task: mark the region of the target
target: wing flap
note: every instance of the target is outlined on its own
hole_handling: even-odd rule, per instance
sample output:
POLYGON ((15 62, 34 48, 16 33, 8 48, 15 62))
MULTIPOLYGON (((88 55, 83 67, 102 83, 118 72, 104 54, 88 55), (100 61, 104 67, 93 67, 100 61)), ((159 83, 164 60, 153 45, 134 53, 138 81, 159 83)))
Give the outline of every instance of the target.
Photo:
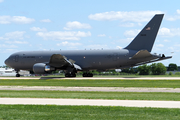
POLYGON ((78 70, 82 70, 83 69, 79 66, 75 64, 73 64, 77 71, 78 70))

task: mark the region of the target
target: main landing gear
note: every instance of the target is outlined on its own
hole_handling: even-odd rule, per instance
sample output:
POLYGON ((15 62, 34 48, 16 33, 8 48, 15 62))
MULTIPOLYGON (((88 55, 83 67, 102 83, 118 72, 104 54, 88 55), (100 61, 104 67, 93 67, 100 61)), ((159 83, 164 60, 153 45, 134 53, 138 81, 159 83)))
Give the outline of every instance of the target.
POLYGON ((83 77, 93 77, 93 74, 91 73, 83 73, 83 77))
POLYGON ((65 77, 76 77, 76 74, 74 73, 67 73, 66 72, 65 77))
MULTIPOLYGON (((67 73, 66 72, 65 77, 76 77, 76 74, 74 73, 67 73)), ((93 74, 91 73, 83 73, 83 75, 81 76, 86 77, 93 77, 93 74)))

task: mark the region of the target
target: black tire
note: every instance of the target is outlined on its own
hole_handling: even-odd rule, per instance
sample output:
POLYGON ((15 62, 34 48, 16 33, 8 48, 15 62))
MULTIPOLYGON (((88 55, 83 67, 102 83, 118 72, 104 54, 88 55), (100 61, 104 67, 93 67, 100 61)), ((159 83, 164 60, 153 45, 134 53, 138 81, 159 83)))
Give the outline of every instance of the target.
POLYGON ((83 73, 83 77, 87 77, 87 73, 83 73))
POLYGON ((66 72, 65 77, 69 77, 70 75, 71 74, 67 73, 66 72))
POLYGON ((71 73, 67 73, 66 72, 65 77, 76 77, 76 74, 75 73, 69 74, 71 73))
POLYGON ((90 73, 90 77, 93 77, 93 75, 94 74, 90 73))
POLYGON ((20 74, 16 74, 16 77, 20 77, 20 74))
POLYGON ((92 73, 88 73, 88 77, 93 77, 93 74, 92 73))
POLYGON ((76 74, 74 73, 70 75, 72 75, 72 77, 76 77, 76 74))
POLYGON ((83 73, 83 77, 93 77, 93 74, 91 73, 83 73))

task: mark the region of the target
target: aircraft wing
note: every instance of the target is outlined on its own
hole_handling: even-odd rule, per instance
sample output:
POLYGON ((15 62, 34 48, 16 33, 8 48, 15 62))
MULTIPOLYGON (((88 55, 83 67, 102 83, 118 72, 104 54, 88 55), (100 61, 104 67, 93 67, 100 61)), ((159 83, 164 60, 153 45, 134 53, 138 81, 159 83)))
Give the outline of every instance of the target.
POLYGON ((60 68, 69 67, 73 67, 77 69, 78 70, 82 70, 81 67, 75 64, 74 65, 75 61, 70 59, 68 61, 66 57, 61 55, 62 54, 53 54, 50 59, 49 65, 53 67, 60 68))

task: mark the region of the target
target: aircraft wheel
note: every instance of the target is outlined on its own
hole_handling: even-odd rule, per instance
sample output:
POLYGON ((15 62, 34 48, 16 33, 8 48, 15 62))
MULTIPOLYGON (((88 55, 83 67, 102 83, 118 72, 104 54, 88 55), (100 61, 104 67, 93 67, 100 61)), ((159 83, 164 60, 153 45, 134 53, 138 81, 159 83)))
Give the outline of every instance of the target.
POLYGON ((88 76, 90 77, 93 77, 93 74, 91 73, 90 72, 88 76))
POLYGON ((75 73, 69 74, 71 73, 67 73, 66 72, 65 77, 76 77, 76 74, 75 73))
POLYGON ((83 73, 83 77, 93 77, 93 74, 91 73, 83 73))
POLYGON ((69 77, 70 75, 71 74, 67 73, 66 72, 65 77, 69 77))
POLYGON ((83 73, 83 77, 87 77, 87 73, 83 73))
POLYGON ((70 74, 73 76, 71 77, 76 77, 76 74, 74 73, 70 74))
POLYGON ((91 74, 91 77, 93 77, 93 74, 91 74))
POLYGON ((16 74, 16 77, 20 77, 20 74, 16 74))
POLYGON ((70 76, 71 77, 76 77, 76 74, 75 73, 71 73, 70 76))

